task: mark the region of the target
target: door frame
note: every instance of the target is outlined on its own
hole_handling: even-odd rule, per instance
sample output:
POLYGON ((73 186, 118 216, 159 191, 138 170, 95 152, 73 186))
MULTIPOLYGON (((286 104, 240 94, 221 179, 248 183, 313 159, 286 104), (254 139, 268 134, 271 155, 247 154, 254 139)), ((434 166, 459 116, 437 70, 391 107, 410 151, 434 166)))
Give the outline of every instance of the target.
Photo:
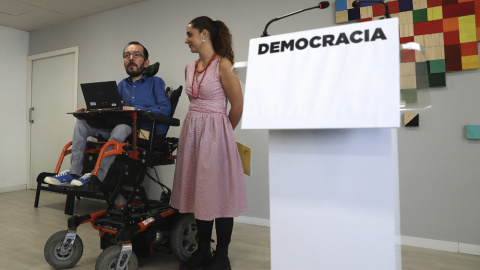
MULTIPOLYGON (((30 56, 27 57, 27 103, 27 111, 29 111, 32 106, 32 81, 33 61, 43 59, 64 55, 69 54, 74 54, 74 62, 73 97, 73 102, 72 107, 74 110, 77 106, 77 96, 78 74, 78 46, 53 51, 30 56)), ((32 189, 36 188, 36 179, 32 178, 31 161, 31 126, 29 116, 30 118, 29 112, 27 112, 26 117, 26 126, 27 133, 26 144, 27 154, 26 152, 27 160, 26 164, 27 178, 27 189, 32 189)), ((76 121, 74 117, 72 117, 72 121, 76 121)))

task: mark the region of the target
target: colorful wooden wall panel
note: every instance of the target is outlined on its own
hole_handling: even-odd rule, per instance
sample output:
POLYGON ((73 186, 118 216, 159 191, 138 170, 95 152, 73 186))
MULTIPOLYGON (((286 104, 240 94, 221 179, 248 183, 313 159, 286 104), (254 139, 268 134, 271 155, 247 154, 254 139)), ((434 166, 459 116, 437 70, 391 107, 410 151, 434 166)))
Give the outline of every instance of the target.
POLYGON ((417 89, 401 89, 402 100, 406 102, 407 103, 416 103, 418 99, 417 93, 417 89))
MULTIPOLYGON (((400 43, 416 42, 425 47, 425 53, 403 49, 400 53, 401 63, 401 89, 416 89, 442 86, 446 85, 445 73, 448 72, 475 69, 479 69, 479 62, 477 42, 480 38, 480 0, 386 0, 392 17, 398 17, 400 25, 399 29, 400 43)), ((336 22, 341 23, 355 21, 366 21, 383 18, 385 11, 384 4, 360 3, 360 8, 356 9, 352 7, 353 0, 335 0, 336 22)))
POLYGON ((404 115, 403 113, 403 118, 404 126, 407 127, 418 127, 419 125, 419 114, 417 113, 405 113, 404 115))
POLYGON ((477 140, 480 139, 480 125, 466 125, 466 139, 473 139, 477 140))

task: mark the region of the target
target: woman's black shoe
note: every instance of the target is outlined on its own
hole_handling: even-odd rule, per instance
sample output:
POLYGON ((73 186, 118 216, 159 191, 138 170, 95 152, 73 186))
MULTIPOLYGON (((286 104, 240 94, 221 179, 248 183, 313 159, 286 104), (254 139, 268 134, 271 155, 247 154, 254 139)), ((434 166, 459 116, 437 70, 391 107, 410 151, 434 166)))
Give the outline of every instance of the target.
POLYGON ((214 256, 218 254, 214 254, 213 258, 212 263, 208 269, 209 270, 230 270, 232 269, 230 263, 230 261, 228 257, 220 256, 214 256))
POLYGON ((211 265, 206 269, 211 270, 231 270, 230 259, 229 261, 228 252, 228 245, 227 247, 217 246, 217 250, 214 253, 211 265))
POLYGON ((211 264, 212 260, 212 255, 210 249, 210 243, 206 244, 199 243, 199 249, 191 255, 190 259, 186 262, 183 262, 180 266, 179 270, 198 270, 204 268, 210 264, 211 264))

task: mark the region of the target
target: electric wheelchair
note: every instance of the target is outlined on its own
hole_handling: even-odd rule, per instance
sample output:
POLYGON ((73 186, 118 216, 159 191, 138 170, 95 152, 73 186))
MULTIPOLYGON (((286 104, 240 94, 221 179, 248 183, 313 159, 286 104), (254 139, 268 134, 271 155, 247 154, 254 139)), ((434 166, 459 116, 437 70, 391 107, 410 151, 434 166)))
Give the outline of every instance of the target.
MULTIPOLYGON (((38 197, 41 189, 67 194, 66 211, 73 211, 73 200, 77 197, 104 198, 107 202, 107 210, 85 215, 73 215, 68 220, 68 229, 53 234, 47 241, 44 248, 44 255, 47 262, 56 269, 72 268, 81 258, 83 251, 83 243, 76 231, 79 225, 90 222, 94 229, 98 230, 100 238, 100 246, 103 251, 97 260, 95 270, 125 269, 132 270, 138 269, 138 257, 166 250, 180 260, 186 261, 197 248, 196 227, 195 220, 192 214, 180 214, 169 205, 171 190, 160 182, 155 166, 175 164, 175 156, 171 154, 177 149, 178 138, 167 137, 163 135, 154 135, 157 123, 162 123, 172 126, 180 126, 180 121, 172 117, 182 90, 181 86, 175 90, 167 89, 172 108, 170 117, 158 114, 134 111, 116 111, 94 114, 74 113, 75 117, 108 125, 114 122, 131 123, 132 130, 136 130, 138 117, 153 123, 148 139, 140 137, 138 132, 132 132, 131 138, 124 143, 114 141, 104 142, 100 137, 94 142, 89 143, 85 152, 84 165, 84 172, 93 171, 93 177, 87 185, 79 187, 71 187, 47 185, 43 182, 44 176, 57 174, 65 157, 71 153, 71 142, 64 147, 55 171, 51 173, 41 173, 37 178, 38 185, 35 206, 38 207, 38 197), (159 200, 150 200, 142 184, 146 177, 160 185, 163 190, 159 200), (117 155, 103 182, 98 181, 96 174, 103 158, 109 155, 117 155), (118 206, 114 202, 120 194, 126 199, 126 203, 118 206), (148 173, 148 168, 153 168, 156 178, 148 173)), ((157 73, 160 64, 156 63, 146 69, 147 75, 152 76, 157 73)))

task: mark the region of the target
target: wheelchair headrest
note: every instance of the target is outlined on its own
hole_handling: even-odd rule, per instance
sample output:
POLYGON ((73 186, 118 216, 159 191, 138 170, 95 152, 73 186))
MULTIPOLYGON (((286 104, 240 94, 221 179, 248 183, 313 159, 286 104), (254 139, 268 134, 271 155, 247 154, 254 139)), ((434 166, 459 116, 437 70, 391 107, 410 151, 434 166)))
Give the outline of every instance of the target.
POLYGON ((148 66, 144 71, 143 74, 147 75, 147 77, 151 77, 157 74, 160 65, 159 62, 157 62, 153 64, 148 66))

